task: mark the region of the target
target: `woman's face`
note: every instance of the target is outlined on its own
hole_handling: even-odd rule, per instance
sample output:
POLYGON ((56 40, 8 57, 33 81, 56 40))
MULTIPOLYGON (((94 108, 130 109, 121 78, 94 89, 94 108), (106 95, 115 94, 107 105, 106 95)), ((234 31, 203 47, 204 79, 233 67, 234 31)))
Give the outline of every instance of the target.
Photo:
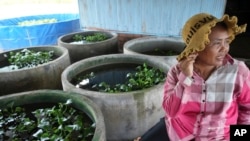
POLYGON ((203 51, 199 52, 198 56, 196 60, 197 63, 200 63, 204 65, 215 66, 215 67, 220 66, 223 64, 223 61, 226 55, 229 51, 229 44, 230 42, 229 35, 226 28, 220 25, 217 25, 211 29, 211 33, 209 34, 209 38, 210 42, 205 48, 203 51))

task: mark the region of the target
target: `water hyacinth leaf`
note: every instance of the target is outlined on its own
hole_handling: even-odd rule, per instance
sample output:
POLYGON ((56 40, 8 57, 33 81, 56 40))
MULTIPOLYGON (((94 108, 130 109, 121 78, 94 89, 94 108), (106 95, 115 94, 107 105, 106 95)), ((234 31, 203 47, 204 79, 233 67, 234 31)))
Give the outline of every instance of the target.
MULTIPOLYGON (((92 90, 96 90, 101 92, 116 93, 122 92, 126 92, 148 88, 159 83, 163 82, 165 80, 165 76, 163 72, 163 71, 160 70, 155 68, 150 67, 145 63, 143 63, 143 64, 136 67, 135 68, 136 71, 132 73, 127 73, 125 79, 128 81, 124 82, 126 83, 120 84, 111 85, 106 82, 102 81, 104 82, 96 83, 91 85, 92 90)), ((83 76, 80 76, 80 78, 85 78, 91 74, 87 74, 83 76)), ((80 88, 78 83, 75 87, 80 88)), ((93 74, 96 72, 90 72, 93 74)))
MULTIPOLYGON (((25 67, 29 68, 37 66, 41 64, 46 63, 52 60, 54 53, 53 51, 40 51, 36 52, 28 49, 24 49, 18 52, 11 52, 9 53, 10 55, 8 59, 9 63, 12 65, 17 66, 18 69, 25 68, 25 67)), ((12 68, 15 69, 15 67, 12 68)))
MULTIPOLYGON (((84 130, 90 128, 92 129, 91 124, 86 124, 82 114, 79 114, 75 108, 69 107, 72 101, 69 99, 64 103, 60 103, 56 106, 50 108, 38 109, 30 112, 38 120, 31 119, 27 118, 26 114, 22 113, 26 111, 21 108, 11 108, 7 110, 2 108, 0 111, 0 119, 1 126, 6 126, 6 121, 11 121, 16 126, 8 126, 8 128, 2 128, 5 130, 1 130, 0 136, 8 136, 14 141, 19 139, 23 134, 32 136, 32 138, 29 137, 25 140, 31 140, 29 139, 36 140, 85 140, 86 136, 83 136, 84 130), (4 118, 5 113, 11 113, 12 117, 4 118), (5 135, 6 132, 11 134, 5 135), (17 110, 19 113, 15 113, 17 110), (37 120, 37 124, 36 123, 37 120)), ((89 134, 94 134, 94 129, 92 133, 89 134)))
POLYGON ((36 132, 31 136, 37 137, 38 138, 42 136, 40 135, 44 132, 43 131, 42 129, 38 129, 40 130, 36 130, 38 131, 36 132))

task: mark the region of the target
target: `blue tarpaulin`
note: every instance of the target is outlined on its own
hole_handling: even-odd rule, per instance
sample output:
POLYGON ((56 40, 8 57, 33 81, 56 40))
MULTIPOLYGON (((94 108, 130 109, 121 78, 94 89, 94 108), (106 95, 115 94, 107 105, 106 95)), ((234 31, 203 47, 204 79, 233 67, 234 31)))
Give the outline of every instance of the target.
POLYGON ((80 31, 79 14, 51 14, 49 15, 39 15, 23 17, 8 19, 0 20, 0 50, 6 51, 25 47, 37 46, 48 45, 55 45, 57 44, 57 40, 61 35, 70 33, 80 31), (46 19, 56 19, 56 22, 52 23, 47 23, 27 26, 22 26, 18 25, 19 22, 35 20, 43 20, 46 19))

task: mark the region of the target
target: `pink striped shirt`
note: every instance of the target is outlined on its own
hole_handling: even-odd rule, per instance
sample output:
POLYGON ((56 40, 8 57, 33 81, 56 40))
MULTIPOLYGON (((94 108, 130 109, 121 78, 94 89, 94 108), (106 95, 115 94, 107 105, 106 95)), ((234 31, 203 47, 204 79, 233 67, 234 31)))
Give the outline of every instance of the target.
POLYGON ((230 135, 229 133, 230 125, 235 124, 250 124, 250 72, 246 65, 243 62, 232 59, 229 55, 225 58, 224 65, 215 70, 205 82, 199 75, 194 72, 193 81, 189 86, 184 82, 187 77, 182 73, 177 65, 172 68, 168 73, 166 82, 165 83, 163 103, 163 107, 166 113, 166 117, 165 119, 167 131, 171 141, 188 141, 192 139, 196 141, 225 141, 229 140, 230 135))

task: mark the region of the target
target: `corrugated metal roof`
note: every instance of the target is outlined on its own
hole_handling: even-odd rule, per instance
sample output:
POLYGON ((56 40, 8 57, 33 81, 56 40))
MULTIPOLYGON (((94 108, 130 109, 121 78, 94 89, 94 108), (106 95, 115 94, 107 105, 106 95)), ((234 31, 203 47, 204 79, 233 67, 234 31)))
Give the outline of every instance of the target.
POLYGON ((188 18, 197 13, 203 12, 207 12, 219 18, 224 14, 226 4, 226 0, 78 0, 79 4, 79 10, 81 25, 83 29, 88 29, 95 28, 109 30, 113 30, 119 32, 126 33, 141 34, 165 36, 180 36, 180 33, 184 24, 188 18))

